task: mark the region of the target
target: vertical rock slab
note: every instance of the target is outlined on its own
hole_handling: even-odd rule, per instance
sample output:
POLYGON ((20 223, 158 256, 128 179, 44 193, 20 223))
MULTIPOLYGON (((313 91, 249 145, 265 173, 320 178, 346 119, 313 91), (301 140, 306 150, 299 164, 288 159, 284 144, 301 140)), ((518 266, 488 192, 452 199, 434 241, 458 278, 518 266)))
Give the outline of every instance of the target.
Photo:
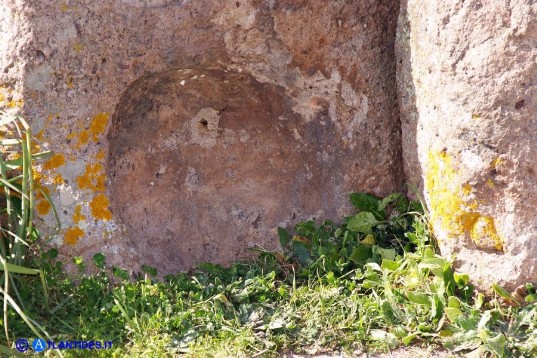
POLYGON ((444 255, 456 254, 456 264, 461 271, 468 272, 482 288, 486 288, 495 280, 513 289, 516 285, 537 279, 537 4, 532 1, 438 1, 430 2, 403 0, 400 11, 396 49, 398 68, 398 88, 401 112, 404 162, 408 181, 417 185, 424 194, 441 250, 444 255))
MULTIPOLYGON (((348 192, 367 191, 381 196, 403 188, 393 46, 399 1, 320 1, 121 0, 113 1, 75 0, 56 2, 37 0, 6 0, 0 6, 0 31, 15 40, 0 58, 2 82, 8 81, 12 95, 6 96, 11 105, 22 106, 33 127, 42 148, 56 152, 41 168, 38 183, 51 193, 63 225, 61 233, 53 241, 67 258, 78 254, 90 258, 96 252, 105 253, 108 263, 135 269, 143 264, 153 264, 165 272, 187 268, 196 261, 210 260, 224 263, 243 254, 245 248, 256 244, 277 245, 276 225, 314 217, 337 218, 349 211, 348 192), (170 134, 166 130, 179 132, 182 144, 161 155, 151 151, 170 134), (168 202, 157 210, 155 190, 150 188, 152 180, 168 202), (178 78, 178 70, 200 71, 198 79, 178 78), (192 133, 182 127, 192 121, 202 126, 192 133), (252 198, 256 188, 263 200, 254 205, 252 198), (235 89, 218 92, 227 80, 235 89), (170 229, 146 236, 144 230, 170 229), (138 144, 127 151, 123 145, 138 140, 138 144), (137 126, 128 127, 129 119, 137 118, 137 126), (134 168, 120 167, 127 162, 141 166, 134 168), (166 181, 175 176, 183 186, 166 181), (208 70, 213 68, 223 71, 216 75, 208 70), (254 174, 261 167, 267 174, 254 174), (242 75, 246 84, 235 81, 242 75), (140 88, 148 88, 147 97, 140 88), (281 159, 272 158, 281 151, 281 159), (158 246, 160 253, 149 250, 158 246), (229 113, 239 113, 234 120, 229 113), (214 216, 203 216, 204 210, 214 216)), ((55 222, 53 212, 42 196, 36 201, 42 229, 55 222)))

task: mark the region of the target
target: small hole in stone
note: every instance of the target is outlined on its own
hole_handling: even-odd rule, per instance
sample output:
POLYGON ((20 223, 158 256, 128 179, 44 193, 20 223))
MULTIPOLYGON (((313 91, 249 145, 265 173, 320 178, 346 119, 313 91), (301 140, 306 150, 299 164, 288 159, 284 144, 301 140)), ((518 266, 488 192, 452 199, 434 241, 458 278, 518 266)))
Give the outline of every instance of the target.
POLYGON ((199 123, 203 126, 206 127, 208 126, 208 121, 205 119, 201 119, 199 123))
POLYGON ((524 100, 521 100, 515 103, 515 109, 518 109, 516 110, 523 108, 525 105, 526 104, 524 100))

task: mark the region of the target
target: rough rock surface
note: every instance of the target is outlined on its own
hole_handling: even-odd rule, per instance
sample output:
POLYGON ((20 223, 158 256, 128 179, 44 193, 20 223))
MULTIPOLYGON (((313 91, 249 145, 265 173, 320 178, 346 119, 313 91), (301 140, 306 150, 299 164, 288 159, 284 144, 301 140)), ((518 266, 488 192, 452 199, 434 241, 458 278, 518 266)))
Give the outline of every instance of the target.
MULTIPOLYGON (((393 47, 398 1, 306 1, 130 0, 108 1, 84 0, 51 1, 35 0, 5 0, 0 3, 0 37, 11 40, 0 44, 0 81, 3 104, 24 109, 43 147, 57 152, 43 167, 39 183, 49 188, 63 223, 62 235, 55 240, 65 256, 104 252, 109 262, 134 267, 147 259, 171 270, 170 262, 138 249, 149 246, 162 253, 169 247, 185 252, 192 248, 196 253, 184 258, 173 257, 177 269, 201 259, 227 260, 254 243, 276 242, 274 224, 319 215, 334 217, 338 211, 346 211, 347 192, 362 190, 382 195, 403 188, 393 47), (128 113, 137 109, 146 114, 137 121, 164 120, 148 130, 137 129, 144 139, 137 144, 142 147, 158 143, 174 117, 180 127, 170 128, 185 136, 176 157, 169 152, 156 162, 144 163, 151 172, 132 177, 121 172, 119 163, 127 158, 118 140, 110 152, 108 140, 121 132, 128 113), (235 123, 224 110, 228 96, 214 88, 215 97, 194 98, 211 77, 221 86, 224 77, 240 76, 247 80, 237 88, 243 99, 231 112, 241 114, 235 123), (166 188, 163 184, 174 169, 182 184, 187 176, 204 187, 204 192, 193 192, 192 200, 176 205, 187 212, 164 213, 157 208, 157 199, 165 197, 168 205, 187 196, 188 187, 166 188), (175 70, 193 68, 201 73, 215 66, 230 73, 212 74, 192 88, 190 79, 182 88, 167 80, 175 70), (148 227, 172 227, 167 236, 153 234, 151 243, 141 233, 143 220, 149 221, 148 227), (200 162, 205 158, 221 157, 223 161, 238 157, 231 168, 244 177, 225 180, 225 161, 200 162), (246 190, 249 185, 259 185, 263 201, 252 207, 253 194, 230 198, 239 189, 246 190), (182 131, 184 126, 206 116, 208 133, 182 131), (170 94, 153 89, 146 94, 139 91, 153 80, 160 81, 170 94), (193 223, 212 199, 215 216, 193 223), (285 115, 294 127, 284 125, 279 133, 273 133, 283 121, 262 111, 285 115), (248 169, 273 165, 274 170, 263 176, 249 173, 248 169), (157 100, 163 111, 144 110, 143 104, 157 100), (137 194, 137 201, 125 202, 128 188, 137 194), (241 142, 240 125, 248 130, 249 141, 241 142), (235 144, 227 143, 226 129, 234 131, 235 144), (108 170, 125 179, 122 183, 112 182, 108 170), (165 110, 179 110, 178 103, 186 105, 177 117, 165 110), (256 110, 249 121, 245 113, 248 108, 256 110), (147 203, 156 205, 144 212, 140 208, 147 203), (160 193, 146 186, 153 180, 160 193), (224 221, 229 218, 243 215, 237 222, 224 221), (144 215, 133 222, 136 209, 144 215), (140 103, 128 102, 131 93, 140 103), (232 204, 243 205, 233 214, 232 204), (246 154, 260 162, 245 161, 246 154), (186 239, 180 233, 197 234, 186 239), (267 158, 278 151, 282 157, 267 158), (161 179, 154 176, 165 169, 161 179), (293 184, 298 192, 289 194, 293 184), (210 190, 219 197, 210 198, 210 190), (199 228, 203 224, 219 226, 199 228), (190 88, 194 93, 180 92, 190 88), (107 138, 108 126, 113 128, 107 138)), ((41 197, 37 209, 47 224, 53 222, 52 211, 41 197)), ((145 153, 144 158, 156 158, 156 153, 145 153)), ((125 138, 125 142, 137 140, 132 135, 125 138)))
POLYGON ((537 4, 533 1, 424 1, 403 0, 400 12, 396 50, 402 126, 404 161, 407 181, 418 185, 423 189, 443 255, 456 254, 458 267, 469 274, 485 289, 494 280, 513 288, 518 284, 537 278, 537 4))
POLYGON ((337 133, 327 111, 321 109, 316 117, 306 123, 292 108, 292 102, 281 87, 257 81, 251 75, 217 68, 204 67, 168 71, 142 78, 131 85, 120 101, 108 133, 109 145, 108 170, 112 208, 126 226, 126 232, 134 249, 149 264, 170 272, 178 267, 187 268, 200 261, 227 262, 244 254, 244 249, 254 243, 273 249, 277 243, 272 232, 277 225, 293 223, 296 218, 318 212, 331 217, 337 216, 336 209, 344 205, 345 193, 359 178, 359 172, 348 158, 353 150, 337 147, 337 133))

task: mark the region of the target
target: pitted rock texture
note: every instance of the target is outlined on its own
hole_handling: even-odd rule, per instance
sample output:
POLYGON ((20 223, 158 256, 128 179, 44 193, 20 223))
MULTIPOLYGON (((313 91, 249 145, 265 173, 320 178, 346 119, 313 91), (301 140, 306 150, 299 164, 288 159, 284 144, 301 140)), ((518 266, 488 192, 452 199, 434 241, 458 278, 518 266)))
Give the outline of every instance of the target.
POLYGON ((225 263, 243 255, 246 248, 255 244, 272 249, 276 248, 273 231, 279 224, 294 222, 296 218, 320 211, 325 215, 334 217, 343 197, 340 187, 350 188, 358 176, 354 165, 347 159, 353 152, 333 145, 337 142, 336 132, 326 110, 321 110, 313 120, 306 122, 292 110, 292 102, 281 87, 259 82, 248 74, 214 68, 192 68, 168 71, 138 80, 127 90, 118 105, 108 134, 109 144, 108 174, 110 179, 110 194, 113 210, 126 226, 131 245, 147 264, 157 266, 166 272, 189 267, 203 260, 225 263))
POLYGON ((495 280, 512 288, 537 277, 537 52, 537 4, 533 1, 440 1, 430 2, 403 0, 400 12, 396 53, 402 125, 404 161, 407 180, 422 187, 443 255, 456 254, 456 262, 459 269, 470 274, 483 289, 495 280))
MULTIPOLYGON (((215 106, 203 106, 200 98, 196 111, 185 109, 176 119, 182 123, 199 123, 199 118, 207 119, 206 129, 194 127, 177 157, 189 164, 185 167, 174 162, 144 163, 151 172, 144 176, 130 177, 123 185, 134 190, 150 176, 162 183, 175 169, 182 184, 188 176, 190 185, 213 186, 220 197, 213 199, 224 215, 224 200, 241 204, 241 199, 230 196, 247 183, 222 182, 220 170, 227 164, 213 159, 214 173, 210 174, 198 159, 196 148, 208 158, 237 156, 250 153, 260 163, 238 158, 232 169, 246 176, 247 169, 269 165, 260 153, 273 154, 276 146, 289 157, 274 158, 274 168, 289 171, 282 177, 250 180, 264 192, 273 183, 273 200, 263 192, 267 213, 258 205, 238 214, 242 221, 224 223, 220 218, 204 218, 203 225, 218 223, 218 227, 197 227, 202 224, 181 218, 185 227, 173 226, 173 234, 154 239, 153 245, 163 252, 169 240, 179 240, 180 231, 205 233, 219 243, 203 247, 209 238, 200 239, 195 255, 172 260, 187 265, 195 260, 218 259, 215 250, 226 247, 222 262, 255 243, 277 243, 274 224, 290 220, 291 208, 298 210, 294 221, 313 216, 325 216, 335 219, 348 210, 348 192, 368 191, 381 196, 402 189, 404 180, 400 155, 400 135, 395 83, 394 43, 398 1, 268 1, 246 0, 233 1, 201 0, 194 1, 140 0, 103 1, 87 0, 51 1, 33 0, 1 1, 0 31, 14 41, 0 45, 7 52, 0 57, 0 80, 13 106, 21 104, 44 148, 53 150, 58 154, 43 167, 40 184, 49 187, 64 228, 55 241, 65 256, 82 255, 89 259, 96 252, 104 252, 108 263, 135 268, 148 257, 129 242, 139 242, 142 249, 146 238, 133 235, 133 222, 122 223, 119 196, 108 171, 112 167, 108 160, 118 153, 109 149, 107 130, 111 124, 113 133, 120 128, 116 122, 129 111, 126 97, 145 81, 156 80, 180 101, 190 97, 173 91, 166 79, 171 71, 189 68, 202 70, 217 67, 235 74, 243 73, 254 92, 239 104, 261 111, 251 114, 268 122, 244 121, 251 130, 267 130, 271 133, 241 132, 216 103, 225 103, 225 96, 202 98, 215 106), (281 113, 296 125, 296 131, 288 126, 273 135, 274 126, 285 122, 261 112, 274 106, 273 113, 281 113), (238 140, 227 153, 222 146, 227 133, 217 133, 220 128, 231 128, 238 140), (288 197, 289 185, 300 182, 305 186, 295 188, 304 198, 288 197), (300 159, 290 149, 301 144, 300 159), (262 87, 271 95, 258 97, 262 87), (258 210, 262 217, 253 228, 258 210), (162 179, 153 176, 163 170, 162 179), (255 139, 260 148, 251 145, 255 139)), ((161 222, 165 227, 170 216, 158 217, 154 206, 139 221, 161 222)), ((155 89, 147 100, 139 93, 140 102, 158 100, 179 111, 177 107, 155 89)), ((52 211, 44 205, 40 215, 48 225, 54 222, 52 211)), ((159 114, 148 111, 148 118, 172 118, 164 106, 159 114)), ((203 211, 192 199, 181 210, 191 209, 192 215, 203 211)), ((144 204, 156 199, 155 192, 147 191, 144 204)), ((193 191, 204 206, 209 199, 198 192, 193 191)), ((132 211, 141 207, 141 199, 130 203, 132 211)), ((196 244, 183 240, 185 253, 196 244)), ((154 127, 159 134, 170 122, 154 127)), ((158 141, 147 133, 143 140, 158 141)), ((162 267, 171 268, 170 262, 162 262, 162 267)), ((237 102, 236 114, 243 111, 237 102)), ((182 91, 192 84, 187 80, 182 91)), ((140 139, 139 147, 147 147, 140 139)))

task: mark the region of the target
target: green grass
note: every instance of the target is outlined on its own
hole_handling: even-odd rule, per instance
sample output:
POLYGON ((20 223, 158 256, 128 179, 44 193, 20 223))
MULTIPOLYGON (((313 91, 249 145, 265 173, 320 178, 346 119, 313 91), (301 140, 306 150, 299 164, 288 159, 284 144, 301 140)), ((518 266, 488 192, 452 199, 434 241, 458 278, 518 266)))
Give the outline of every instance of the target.
MULTIPOLYGON (((48 336, 43 327, 26 314, 25 300, 21 296, 20 292, 21 279, 26 275, 39 276, 41 283, 43 308, 48 309, 48 297, 44 283, 44 276, 42 271, 25 266, 26 256, 38 238, 38 232, 33 226, 34 198, 35 187, 33 179, 34 160, 47 156, 46 152, 36 153, 32 143, 31 133, 28 125, 24 119, 18 116, 0 112, 0 126, 2 130, 0 134, 0 223, 0 296, 2 303, 2 315, 0 323, 5 335, 5 345, 0 344, 0 353, 6 353, 10 344, 10 315, 15 314, 35 335, 48 336)), ((51 200, 44 192, 45 199, 51 200)))
MULTIPOLYGON (((41 324, 55 340, 113 340, 114 348, 108 351, 64 351, 64 356, 137 356, 160 357, 183 355, 187 357, 228 357, 277 356, 287 352, 308 353, 327 351, 383 351, 406 345, 436 345, 455 351, 480 353, 503 357, 537 356, 537 307, 535 303, 517 305, 510 294, 497 287, 495 296, 487 298, 473 289, 467 276, 454 272, 450 261, 438 256, 420 205, 408 202, 403 196, 395 194, 381 200, 360 192, 350 197, 359 213, 343 219, 341 225, 326 221, 320 224, 309 221, 298 224, 292 233, 284 229, 279 230, 282 252, 269 252, 258 247, 259 257, 254 260, 236 263, 227 268, 209 264, 200 265, 196 270, 167 277, 163 283, 146 277, 132 282, 126 271, 106 265, 106 258, 98 253, 90 264, 75 258, 81 274, 68 277, 63 274, 62 263, 55 261, 58 252, 52 249, 34 258, 33 263, 45 273, 49 291, 50 308, 41 292, 42 282, 34 276, 20 277, 19 299, 25 303, 25 314, 41 324), (86 265, 95 265, 101 271, 95 275, 85 275, 86 265)), ((36 336, 18 315, 10 311, 10 340, 36 336)), ((531 302, 535 297, 535 287, 527 284, 526 299, 531 302)))
POLYGON ((181 355, 195 357, 231 357, 276 356, 288 353, 382 351, 408 345, 440 346, 450 350, 502 357, 537 357, 537 294, 533 285, 528 283, 516 298, 497 285, 493 286, 494 297, 486 297, 474 290, 467 275, 456 273, 450 261, 438 255, 421 205, 409 202, 404 196, 395 193, 381 200, 364 193, 351 194, 350 199, 358 213, 341 219, 341 223, 305 221, 295 226, 292 231, 278 228, 281 250, 273 253, 257 246, 258 257, 254 260, 238 262, 227 268, 204 263, 188 274, 169 275, 162 283, 148 277, 157 276, 154 268, 144 265, 145 277, 134 281, 124 269, 108 266, 104 255, 97 253, 89 264, 80 257, 73 258, 80 274, 66 276, 56 250, 41 251, 45 242, 33 226, 34 194, 38 189, 33 181, 34 162, 48 153, 36 153, 28 125, 21 117, 2 114, 0 124, 4 132, 0 142, 0 229, 0 294, 2 305, 0 355, 17 354, 12 348, 17 339, 38 337, 56 341, 113 341, 113 349, 105 351, 66 350, 45 352, 45 356, 128 356, 161 357, 181 355), (98 274, 86 275, 86 265, 94 265, 98 274))

